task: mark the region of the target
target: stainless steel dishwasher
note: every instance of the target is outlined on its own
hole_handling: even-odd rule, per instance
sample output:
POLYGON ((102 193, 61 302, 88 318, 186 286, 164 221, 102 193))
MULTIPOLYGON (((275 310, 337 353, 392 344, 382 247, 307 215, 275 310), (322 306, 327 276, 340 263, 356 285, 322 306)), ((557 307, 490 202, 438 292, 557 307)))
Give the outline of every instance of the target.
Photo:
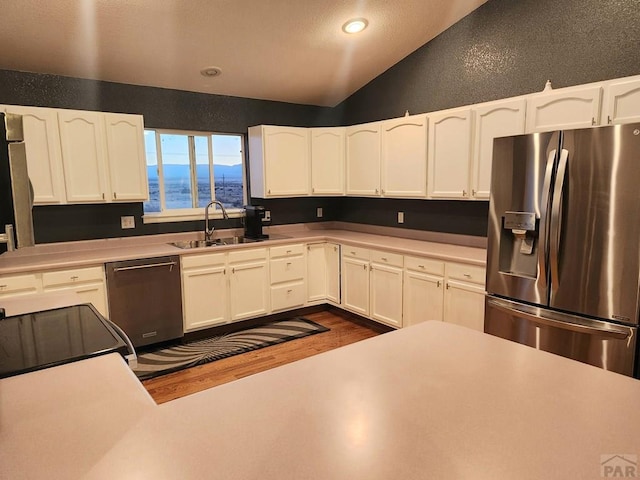
POLYGON ((124 330, 136 347, 138 347, 182 337, 183 333, 181 282, 179 256, 168 256, 106 263, 106 271, 109 311, 109 318, 124 330))

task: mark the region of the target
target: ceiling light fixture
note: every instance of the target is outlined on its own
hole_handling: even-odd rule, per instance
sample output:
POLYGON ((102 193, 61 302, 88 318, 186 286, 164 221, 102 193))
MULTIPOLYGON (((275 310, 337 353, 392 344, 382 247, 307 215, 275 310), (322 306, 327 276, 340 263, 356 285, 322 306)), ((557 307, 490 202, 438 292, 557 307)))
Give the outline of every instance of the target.
POLYGON ((216 77, 222 74, 222 70, 218 67, 212 66, 204 68, 200 72, 200 74, 205 77, 210 78, 216 77))
POLYGON ((364 30, 368 25, 368 21, 363 18, 355 18, 357 19, 352 19, 346 22, 342 27, 342 29, 344 32, 349 34, 358 33, 364 30))

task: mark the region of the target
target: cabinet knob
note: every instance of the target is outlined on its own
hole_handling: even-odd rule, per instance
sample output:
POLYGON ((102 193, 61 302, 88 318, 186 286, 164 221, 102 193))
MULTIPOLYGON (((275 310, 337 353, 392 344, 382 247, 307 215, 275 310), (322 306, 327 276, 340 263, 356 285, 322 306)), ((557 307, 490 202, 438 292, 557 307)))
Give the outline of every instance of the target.
POLYGON ((102 194, 102 198, 104 201, 105 197, 105 195, 103 192, 102 194))
POLYGON ((423 265, 418 265, 419 268, 424 269, 425 269, 425 266, 423 265))
POLYGON ((381 257, 382 261, 386 261, 384 262, 388 261, 387 257, 381 257))
POLYGON ((117 194, 115 191, 113 194, 113 198, 116 199, 117 199, 117 194))
POLYGON ((70 280, 75 281, 78 279, 78 276, 74 276, 76 275, 72 276, 71 275, 70 280))
POLYGON ((356 255, 356 252, 354 251, 349 252, 352 254, 350 255, 356 255))
POLYGON ((232 272, 233 275, 235 273, 235 269, 233 266, 231 270, 232 272))
POLYGON ((440 288, 441 286, 441 282, 439 281, 437 281, 437 288, 440 288))
POLYGON ((595 117, 592 117, 591 122, 592 126, 595 126, 596 125, 596 121, 595 117))
POLYGON ((0 286, 0 290, 2 290, 6 289, 8 285, 7 284, 3 284, 1 285, 0 286))
POLYGON ((466 198, 467 194, 466 190, 463 190, 462 192, 463 196, 465 196, 466 198))
POLYGON ((472 189, 472 196, 476 196, 476 192, 475 189, 472 189))
POLYGON ((287 292, 288 294, 292 292, 292 289, 288 289, 287 292))
POLYGON ((269 188, 267 192, 269 194, 271 194, 271 190, 269 188))
POLYGON ((365 265, 367 264, 363 265, 363 268, 366 270, 367 269, 367 265, 365 265))
POLYGON ((379 191, 376 187, 375 192, 377 195, 379 192, 379 191))
POLYGON ((462 275, 467 278, 472 278, 472 275, 470 274, 466 274, 466 273, 462 275))
POLYGON ((381 192, 384 196, 385 193, 385 190, 383 189, 382 188, 381 192))
POLYGON ((612 119, 610 115, 608 115, 607 118, 607 123, 610 124, 612 123, 612 119))
POLYGON ((311 190, 313 194, 314 192, 315 194, 315 189, 313 186, 311 190))

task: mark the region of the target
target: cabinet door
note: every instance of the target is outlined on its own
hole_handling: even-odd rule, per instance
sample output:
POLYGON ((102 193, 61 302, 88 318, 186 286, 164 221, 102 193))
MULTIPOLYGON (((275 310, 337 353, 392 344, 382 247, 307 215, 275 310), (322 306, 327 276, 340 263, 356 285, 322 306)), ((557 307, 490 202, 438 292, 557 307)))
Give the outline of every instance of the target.
POLYGON ((309 149, 308 132, 307 128, 265 126, 263 131, 264 139, 265 184, 267 191, 267 196, 285 196, 308 195, 310 190, 309 167, 309 149))
POLYGON ((475 119, 474 154, 472 166, 472 182, 471 193, 472 197, 480 199, 489 199, 491 178, 491 171, 493 152, 493 140, 498 137, 525 134, 525 124, 526 100, 523 98, 515 100, 495 102, 475 107, 475 119))
POLYGON ((403 270, 397 267, 372 263, 370 273, 370 288, 371 318, 377 321, 396 327, 402 327, 403 281, 403 270))
POLYGON ((326 288, 326 297, 330 302, 340 305, 340 247, 336 244, 327 243, 325 246, 326 270, 327 285, 326 288))
POLYGON ((307 302, 323 302, 327 296, 327 261, 325 257, 326 251, 324 243, 313 244, 307 245, 307 302))
POLYGON ((345 164, 345 127, 336 127, 334 128, 314 128, 310 130, 311 154, 311 174, 312 186, 311 193, 314 195, 343 195, 345 190, 344 182, 345 164))
POLYGON ((111 191, 111 200, 116 201, 143 201, 148 199, 148 190, 147 171, 144 144, 143 116, 106 113, 104 117, 111 191))
POLYGON ((554 93, 544 93, 531 95, 527 100, 526 127, 527 133, 546 131, 558 129, 570 129, 590 127, 598 124, 600 116, 601 94, 602 89, 599 85, 594 87, 564 89, 554 93))
POLYGON ((445 298, 444 321, 464 326, 479 331, 484 331, 484 289, 477 285, 452 280, 448 280, 446 285, 445 298))
POLYGON ((59 110, 58 113, 64 174, 68 202, 96 202, 105 200, 106 185, 105 154, 103 128, 101 121, 101 114, 93 112, 59 110))
POLYGON ((269 278, 267 264, 266 260, 242 264, 230 265, 231 272, 230 279, 230 299, 231 321, 235 321, 267 314, 269 311, 269 278))
POLYGON ((382 195, 393 197, 425 197, 427 186, 427 115, 415 115, 382 122, 382 195))
POLYGON ((605 97, 606 107, 605 112, 606 118, 605 120, 607 124, 616 124, 640 122, 640 78, 634 80, 611 83, 605 89, 606 94, 605 97))
POLYGON ((444 279, 433 275, 407 270, 404 273, 403 296, 403 326, 405 327, 429 320, 443 320, 444 293, 443 292, 444 279))
POLYGON ((375 196, 380 194, 380 167, 381 163, 380 128, 380 123, 370 123, 346 128, 346 161, 347 165, 346 172, 346 191, 347 195, 375 196))
POLYGON ((227 323, 229 317, 228 306, 229 295, 227 285, 226 267, 221 265, 201 269, 183 270, 184 327, 185 331, 189 331, 220 324, 227 323))
POLYGON ((369 317, 369 262, 349 257, 343 257, 342 262, 342 304, 345 309, 350 310, 363 316, 369 317))
POLYGON ((460 109, 441 112, 429 116, 428 195, 433 198, 469 198, 469 183, 471 152, 472 114, 471 109, 460 109))
POLYGON ((66 201, 59 132, 57 110, 45 108, 8 106, 6 112, 22 115, 28 173, 34 190, 34 204, 49 204, 62 203, 66 201))

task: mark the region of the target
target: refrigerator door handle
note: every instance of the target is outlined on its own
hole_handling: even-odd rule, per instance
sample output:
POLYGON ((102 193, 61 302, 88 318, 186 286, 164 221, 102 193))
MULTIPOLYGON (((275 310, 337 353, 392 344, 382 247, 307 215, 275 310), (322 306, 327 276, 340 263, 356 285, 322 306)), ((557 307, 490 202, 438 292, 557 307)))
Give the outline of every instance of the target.
POLYGON ((550 228, 549 242, 550 250, 551 290, 552 296, 557 292, 559 285, 559 254, 561 234, 561 223, 562 221, 561 214, 567 163, 568 163, 568 150, 562 149, 560 156, 555 182, 552 202, 550 228))
POLYGON ((553 319, 540 314, 545 311, 539 308, 508 301, 491 298, 486 301, 491 307, 509 314, 524 318, 538 324, 576 332, 605 337, 613 339, 630 341, 633 336, 633 330, 629 327, 620 326, 595 320, 584 319, 570 315, 563 315, 567 321, 553 319))
POLYGON ((554 149, 549 154, 547 161, 542 190, 542 196, 540 208, 540 233, 539 237, 541 244, 539 245, 538 254, 539 278, 543 280, 545 285, 547 280, 547 249, 546 244, 548 225, 548 210, 551 186, 551 182, 556 154, 556 150, 554 149))

